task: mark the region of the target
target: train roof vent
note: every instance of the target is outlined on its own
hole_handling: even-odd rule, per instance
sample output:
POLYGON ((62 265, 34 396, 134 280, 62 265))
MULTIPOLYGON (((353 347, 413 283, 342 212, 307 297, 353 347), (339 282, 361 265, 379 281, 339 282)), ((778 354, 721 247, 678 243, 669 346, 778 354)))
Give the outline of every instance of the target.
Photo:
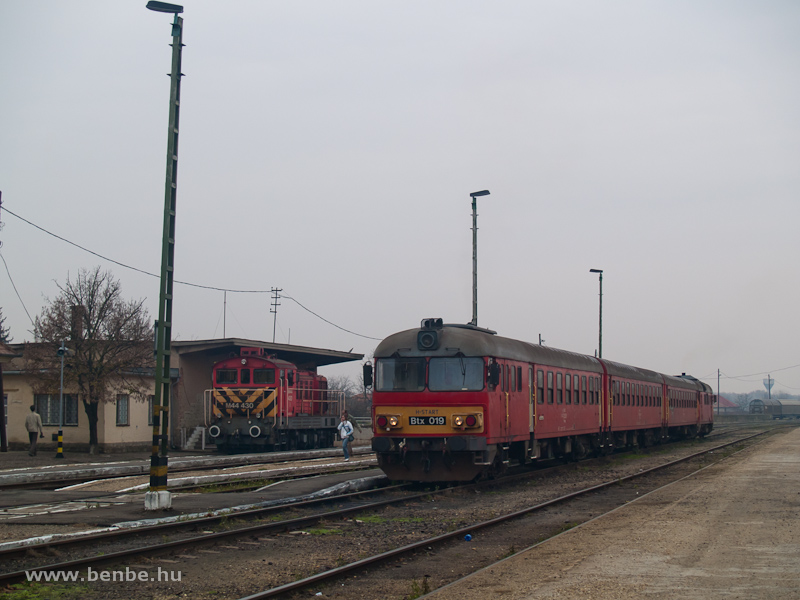
POLYGON ((241 356, 264 356, 264 348, 248 347, 243 347, 240 352, 241 356))

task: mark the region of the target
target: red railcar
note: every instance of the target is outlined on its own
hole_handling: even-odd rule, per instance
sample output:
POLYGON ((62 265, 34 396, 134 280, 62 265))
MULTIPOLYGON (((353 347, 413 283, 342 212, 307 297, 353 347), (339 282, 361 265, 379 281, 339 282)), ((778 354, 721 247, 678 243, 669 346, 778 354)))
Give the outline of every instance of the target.
POLYGON ((497 336, 493 331, 468 325, 444 325, 440 319, 425 319, 421 327, 388 336, 375 350, 373 405, 373 444, 380 466, 392 479, 426 481, 469 480, 483 474, 500 471, 511 461, 525 463, 544 457, 568 456, 578 458, 631 445, 647 446, 665 439, 707 434, 713 426, 712 395, 710 387, 688 376, 674 377, 606 360, 497 336))
POLYGON ((263 348, 242 348, 240 354, 216 363, 212 369, 212 389, 206 390, 204 401, 206 420, 209 433, 221 452, 245 452, 332 447, 337 431, 340 411, 343 407, 343 392, 327 389, 327 379, 311 371, 298 369, 294 364, 266 355, 263 348))

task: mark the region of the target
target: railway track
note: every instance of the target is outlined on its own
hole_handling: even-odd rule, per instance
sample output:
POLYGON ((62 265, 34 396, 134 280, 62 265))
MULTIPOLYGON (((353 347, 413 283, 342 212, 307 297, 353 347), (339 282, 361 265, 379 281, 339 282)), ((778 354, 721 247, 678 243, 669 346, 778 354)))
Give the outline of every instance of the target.
MULTIPOLYGON (((370 579, 369 573, 381 573, 390 564, 403 568, 403 558, 418 552, 428 558, 456 540, 471 540, 473 536, 481 536, 481 544, 492 546, 490 537, 497 529, 513 527, 517 539, 538 539, 537 544, 578 524, 575 517, 568 518, 567 525, 545 534, 529 518, 557 506, 570 505, 577 508, 560 510, 584 515, 576 518, 582 522, 612 511, 628 502, 707 468, 717 462, 683 469, 689 462, 749 441, 769 433, 765 431, 706 449, 656 467, 590 487, 484 521, 479 522, 368 557, 289 583, 246 596, 239 600, 262 600, 268 598, 284 597, 308 589, 329 589, 330 585, 355 572, 359 573, 358 580, 363 584, 370 579), (649 486, 643 483, 648 477, 654 479, 649 486), (613 488, 618 488, 622 493, 608 493, 613 488), (587 503, 586 497, 594 499, 587 503)), ((445 580, 433 582, 431 575, 425 575, 423 583, 418 584, 416 592, 428 592, 450 582, 445 580)), ((348 595, 368 597, 367 591, 352 588, 355 580, 348 580, 348 595)), ((490 563, 470 566, 470 571, 491 566, 490 563)), ((497 562, 516 552, 513 547, 497 562)), ((429 563, 425 569, 433 570, 429 563)))
MULTIPOLYGON (((198 535, 189 535, 182 539, 164 543, 163 537, 167 531, 213 528, 233 516, 218 516, 189 521, 116 532, 109 532, 95 536, 49 543, 25 548, 0 552, 6 564, 13 563, 18 570, 0 575, 0 583, 9 583, 24 579, 26 570, 53 571, 83 569, 149 556, 178 551, 185 548, 214 544, 230 539, 240 539, 304 527, 314 523, 341 519, 348 515, 378 510, 389 505, 406 503, 455 490, 461 491, 499 485, 500 482, 483 482, 439 491, 427 490, 420 494, 409 494, 376 502, 363 502, 371 492, 341 496, 335 499, 336 504, 349 503, 346 507, 286 520, 239 527, 225 531, 205 532, 198 535), (91 545, 95 554, 104 542, 118 543, 124 538, 145 538, 160 537, 161 543, 129 548, 119 551, 108 551, 102 556, 86 556, 65 562, 43 565, 41 558, 32 560, 23 557, 44 552, 51 552, 55 547, 60 554, 69 548, 74 550, 87 544, 91 545)), ((288 509, 310 509, 325 501, 319 501, 300 503, 237 513, 234 518, 244 520, 268 518, 270 514, 288 509)), ((400 548, 374 558, 375 564, 409 552, 423 544, 435 545, 463 534, 460 530, 449 534, 422 541, 415 545, 400 548)), ((305 585, 312 585, 355 569, 361 569, 372 563, 360 561, 335 570, 321 579, 308 580, 305 585)), ((546 471, 511 476, 503 482, 546 476, 546 471)), ((478 523, 468 526, 470 530, 481 529, 490 525, 478 523)), ((613 480, 604 485, 617 485, 623 480, 613 480)), ((581 493, 602 489, 597 486, 581 493)), ((698 454, 717 450, 713 447, 698 454)), ((386 492, 396 491, 401 488, 389 488, 386 492)), ((519 516, 510 514, 505 520, 519 516)), ((283 590, 272 594, 282 594, 289 590, 283 590)), ((564 502, 563 497, 553 502, 564 502)))
MULTIPOLYGON (((93 465, 77 465, 66 475, 61 474, 66 470, 32 469, 17 469, 0 472, 0 490, 7 491, 17 489, 54 489, 90 482, 140 476, 149 476, 150 462, 140 461, 136 463, 129 463, 114 465, 103 464, 93 465)), ((333 449, 324 450, 228 456, 220 456, 192 459, 173 459, 169 466, 169 474, 208 471, 248 466, 268 465, 290 461, 314 460, 341 456, 341 450, 333 449)), ((351 449, 351 454, 371 453, 371 449, 362 446, 351 449)))

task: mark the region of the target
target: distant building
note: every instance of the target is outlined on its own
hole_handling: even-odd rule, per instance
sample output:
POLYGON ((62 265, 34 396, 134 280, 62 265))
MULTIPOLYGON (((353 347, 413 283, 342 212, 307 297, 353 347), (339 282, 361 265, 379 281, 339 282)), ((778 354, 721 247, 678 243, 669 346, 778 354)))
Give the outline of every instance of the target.
POLYGON ((715 406, 715 413, 719 412, 719 414, 730 415, 743 415, 748 413, 738 405, 729 400, 721 394, 718 398, 719 409, 718 412, 715 406))
MULTIPOLYGON (((170 443, 172 447, 181 447, 196 429, 205 427, 204 391, 211 387, 211 370, 214 363, 233 355, 238 356, 242 347, 264 348, 272 355, 296 364, 299 368, 316 372, 318 367, 362 359, 362 354, 233 338, 183 342, 173 342, 170 369, 173 382, 169 414, 170 443)), ((60 393, 39 394, 34 392, 35 377, 23 370, 23 343, 5 347, 2 368, 3 393, 9 449, 17 450, 28 448, 28 435, 23 422, 33 404, 42 418, 45 436, 39 446, 56 448, 53 437, 60 427, 60 393)), ((114 394, 112 400, 98 404, 98 445, 101 452, 150 450, 152 446, 152 406, 155 390, 154 369, 145 367, 140 378, 146 391, 144 397, 135 398, 126 394, 114 394)), ((88 450, 89 426, 82 402, 74 390, 64 388, 64 450, 88 450)))

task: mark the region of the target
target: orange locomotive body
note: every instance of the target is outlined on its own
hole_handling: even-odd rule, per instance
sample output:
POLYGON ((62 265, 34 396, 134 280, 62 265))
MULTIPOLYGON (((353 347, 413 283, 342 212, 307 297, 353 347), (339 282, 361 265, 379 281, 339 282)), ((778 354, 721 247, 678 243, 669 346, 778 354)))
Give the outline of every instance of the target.
POLYGON ((705 435, 714 427, 712 405, 716 400, 708 386, 689 376, 674 377, 606 360, 497 336, 493 331, 469 325, 444 325, 441 319, 425 319, 421 327, 389 336, 374 350, 373 445, 381 468, 391 479, 423 481, 464 481, 503 470, 509 462, 526 463, 539 459, 566 456, 577 459, 622 447, 650 445, 664 440, 705 435))
POLYGON ((337 431, 340 411, 343 406, 342 393, 327 389, 327 379, 313 372, 299 369, 293 364, 265 354, 263 348, 242 348, 239 356, 229 358, 214 364, 212 371, 212 389, 206 390, 204 403, 209 434, 221 452, 248 452, 332 447, 337 431))

